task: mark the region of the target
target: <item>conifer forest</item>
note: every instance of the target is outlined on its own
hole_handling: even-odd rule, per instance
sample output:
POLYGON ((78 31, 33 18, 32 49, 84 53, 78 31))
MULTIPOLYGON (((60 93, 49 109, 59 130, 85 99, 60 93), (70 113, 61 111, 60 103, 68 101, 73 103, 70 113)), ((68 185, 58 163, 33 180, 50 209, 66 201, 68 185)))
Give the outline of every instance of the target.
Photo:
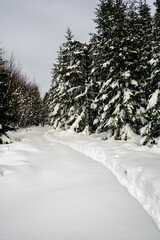
POLYGON ((106 132, 106 138, 111 138, 119 140, 127 140, 130 136, 131 132, 143 137, 142 144, 149 146, 156 143, 160 135, 160 0, 155 0, 155 12, 152 17, 150 7, 145 0, 132 1, 116 0, 100 0, 95 10, 95 33, 90 33, 90 41, 84 43, 75 39, 69 27, 66 34, 66 42, 59 47, 58 55, 55 63, 53 64, 51 86, 42 101, 37 84, 30 83, 15 64, 13 59, 6 60, 4 56, 4 52, 1 47, 0 54, 0 137, 9 130, 33 125, 37 125, 46 123, 50 125, 55 129, 61 129, 65 130, 70 129, 76 132, 84 132, 88 134, 106 132))

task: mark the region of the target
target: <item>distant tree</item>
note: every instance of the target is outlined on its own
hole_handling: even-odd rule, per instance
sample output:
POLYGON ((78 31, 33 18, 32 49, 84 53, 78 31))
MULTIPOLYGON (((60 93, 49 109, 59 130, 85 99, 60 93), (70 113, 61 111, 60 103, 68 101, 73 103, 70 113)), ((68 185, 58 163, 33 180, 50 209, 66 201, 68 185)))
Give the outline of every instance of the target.
POLYGON ((32 126, 32 125, 36 125, 36 126, 40 124, 42 119, 41 118, 42 111, 43 105, 42 107, 42 102, 39 91, 38 86, 35 84, 31 84, 28 89, 29 91, 29 104, 28 109, 30 106, 30 109, 28 119, 27 125, 32 126))
POLYGON ((49 94, 50 93, 46 92, 43 98, 42 104, 42 108, 41 121, 42 126, 45 126, 43 125, 48 124, 48 119, 49 111, 49 107, 48 102, 49 94))

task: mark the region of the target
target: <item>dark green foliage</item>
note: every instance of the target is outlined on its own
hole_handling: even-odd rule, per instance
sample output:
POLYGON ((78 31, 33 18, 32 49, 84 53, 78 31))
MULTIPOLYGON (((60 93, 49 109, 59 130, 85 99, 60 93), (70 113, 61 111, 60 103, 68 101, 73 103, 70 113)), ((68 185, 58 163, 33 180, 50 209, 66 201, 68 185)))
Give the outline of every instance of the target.
POLYGON ((78 41, 72 40, 72 35, 70 30, 68 30, 66 38, 67 40, 60 49, 58 57, 57 62, 54 66, 53 71, 53 75, 52 84, 51 88, 49 92, 48 102, 49 108, 49 120, 50 124, 56 128, 69 129, 72 125, 72 129, 78 132, 83 131, 85 127, 91 125, 90 114, 90 107, 92 99, 92 86, 89 80, 89 66, 90 68, 89 50, 90 46, 87 44, 83 44, 78 41))
MULTIPOLYGON (((94 108, 98 108, 98 115, 99 125, 97 129, 99 131, 109 131, 117 138, 121 138, 121 131, 126 124, 130 124, 130 125, 134 122, 133 115, 133 111, 135 113, 137 105, 135 101, 135 90, 138 84, 135 77, 136 73, 136 68, 138 64, 137 57, 136 47, 137 41, 133 36, 137 30, 137 16, 132 12, 128 12, 128 16, 126 19, 125 15, 126 7, 122 1, 110 2, 112 1, 102 1, 103 12, 106 8, 106 16, 108 15, 105 20, 106 22, 105 27, 108 23, 108 30, 110 34, 105 37, 106 38, 102 37, 103 43, 99 43, 100 48, 99 52, 104 52, 101 65, 101 70, 98 78, 101 79, 101 86, 100 91, 95 101, 94 108), (106 7, 105 9, 104 4, 106 7)), ((103 33, 101 28, 101 35, 104 36, 106 31, 105 28, 103 33)), ((99 16, 99 10, 98 13, 99 16)))
POLYGON ((140 134, 145 137, 142 142, 147 143, 153 143, 160 134, 159 128, 160 124, 159 114, 160 110, 160 38, 160 1, 156 0, 155 4, 156 8, 155 18, 151 18, 150 9, 145 0, 134 1, 114 0, 100 0, 95 13, 96 17, 94 21, 96 25, 96 33, 91 35, 90 44, 84 44, 74 40, 71 31, 68 29, 66 38, 67 40, 60 49, 57 62, 54 66, 53 71, 52 85, 48 95, 49 121, 54 128, 71 129, 78 132, 88 128, 90 132, 97 132, 108 131, 108 137, 112 137, 116 139, 128 139, 132 133, 140 134))
POLYGON ((155 40, 158 42, 160 42, 160 0, 156 0, 154 3, 155 7, 156 7, 156 11, 154 17, 154 30, 155 40))
POLYGON ((143 140, 143 144, 147 144, 150 145, 156 142, 156 140, 160 135, 160 40, 159 35, 160 31, 160 19, 159 21, 160 13, 160 1, 157 0, 155 4, 156 8, 156 10, 153 23, 154 25, 154 29, 153 27, 154 32, 153 36, 152 45, 151 44, 152 49, 150 52, 151 56, 150 63, 150 69, 151 73, 149 81, 146 81, 146 92, 148 95, 148 104, 146 108, 146 110, 143 115, 144 116, 146 120, 144 126, 141 131, 141 135, 144 136, 143 140))

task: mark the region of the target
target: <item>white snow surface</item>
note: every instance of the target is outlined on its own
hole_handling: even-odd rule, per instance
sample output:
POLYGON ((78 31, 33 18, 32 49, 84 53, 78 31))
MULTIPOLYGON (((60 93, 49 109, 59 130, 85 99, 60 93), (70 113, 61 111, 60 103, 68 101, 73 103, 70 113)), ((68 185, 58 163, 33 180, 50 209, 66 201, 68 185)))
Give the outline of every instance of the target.
POLYGON ((71 137, 71 133, 68 129, 68 133, 64 131, 58 133, 50 131, 47 136, 53 135, 57 135, 58 141, 71 147, 84 154, 101 163, 109 169, 115 175, 119 182, 127 188, 130 194, 134 196, 140 203, 148 213, 152 216, 160 230, 160 150, 158 147, 154 146, 150 148, 143 146, 139 146, 135 143, 140 141, 139 140, 135 133, 131 136, 130 136, 132 140, 125 141, 109 140, 104 141, 103 138, 105 139, 105 133, 103 134, 89 136, 85 136, 81 134, 76 134, 72 133, 72 139, 71 137))
POLYGON ((12 144, 4 145, 0 145, 0 188, 1 192, 0 201, 0 240, 7 240, 77 240, 160 240, 160 232, 153 220, 145 210, 141 206, 136 199, 129 194, 126 188, 119 183, 111 172, 112 171, 120 182, 128 188, 131 193, 139 199, 141 203, 150 213, 154 217, 157 224, 159 223, 159 201, 160 191, 159 187, 160 173, 160 150, 157 148, 149 149, 146 147, 138 147, 134 142, 127 142, 110 140, 104 141, 105 134, 88 136, 82 134, 76 134, 70 131, 54 131, 47 127, 37 127, 26 130, 22 130, 16 133, 10 133, 11 137, 17 140, 12 144))

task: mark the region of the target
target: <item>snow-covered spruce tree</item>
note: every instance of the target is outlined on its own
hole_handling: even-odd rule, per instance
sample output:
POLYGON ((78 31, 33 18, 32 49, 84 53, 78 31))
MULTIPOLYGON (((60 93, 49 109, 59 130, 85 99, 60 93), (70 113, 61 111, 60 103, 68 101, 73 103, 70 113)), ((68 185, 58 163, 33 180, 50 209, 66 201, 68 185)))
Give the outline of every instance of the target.
POLYGON ((160 42, 160 0, 155 0, 154 4, 156 8, 156 11, 154 17, 154 35, 157 42, 160 42))
POLYGON ((72 39, 73 37, 69 29, 68 29, 66 38, 67 40, 60 49, 58 57, 57 62, 54 66, 53 70, 53 74, 52 85, 50 90, 48 99, 50 124, 54 126, 54 128, 59 128, 66 129, 71 128, 75 131, 79 132, 84 130, 85 128, 89 128, 90 122, 90 96, 92 95, 91 90, 92 87, 89 82, 89 64, 90 66, 89 57, 89 45, 85 43, 81 43, 72 39))
POLYGON ((49 91, 48 101, 49 113, 49 124, 53 126, 55 128, 67 129, 66 122, 68 119, 68 110, 71 106, 70 107, 70 102, 68 90, 69 90, 70 86, 68 86, 67 77, 71 74, 67 72, 67 67, 68 67, 73 64, 72 63, 72 54, 71 50, 73 43, 73 36, 70 30, 71 29, 68 29, 66 39, 67 41, 60 47, 56 64, 54 64, 52 72, 52 80, 51 87, 49 91))
POLYGON ((69 114, 70 117, 67 124, 75 131, 78 132, 85 130, 89 134, 92 128, 92 123, 93 119, 92 114, 91 105, 94 98, 94 86, 92 82, 90 80, 90 67, 91 63, 90 56, 90 44, 85 43, 81 43, 78 41, 74 41, 75 46, 73 50, 73 66, 68 66, 71 71, 68 78, 68 81, 71 87, 69 91, 70 95, 70 99, 72 99, 72 105, 70 109, 69 114))
POLYGON ((100 90, 109 78, 112 71, 112 67, 113 63, 112 60, 113 56, 112 35, 112 30, 114 23, 114 16, 115 8, 113 0, 101 0, 97 7, 96 12, 96 19, 93 21, 96 23, 96 27, 97 33, 93 35, 90 41, 91 43, 92 70, 91 71, 91 80, 95 89, 95 91, 94 89, 96 99, 92 105, 92 108, 93 114, 95 118, 93 122, 93 130, 96 130, 99 125, 103 122, 103 118, 102 115, 104 111, 104 100, 101 93, 100 90), (98 96, 99 91, 100 93, 98 96))
POLYGON ((158 137, 160 137, 160 49, 159 47, 159 52, 155 53, 154 54, 153 58, 151 60, 152 67, 151 82, 152 85, 148 86, 152 89, 152 95, 151 93, 148 101, 148 105, 146 111, 144 115, 146 120, 146 124, 144 126, 141 130, 141 135, 144 136, 143 141, 142 139, 142 144, 153 145, 151 144, 156 143, 158 137))
POLYGON ((143 139, 141 144, 145 144, 150 145, 156 142, 158 137, 160 137, 160 35, 160 5, 160 1, 157 0, 155 4, 156 8, 156 10, 153 23, 154 27, 153 26, 154 31, 153 35, 154 39, 152 42, 151 61, 150 59, 151 69, 151 76, 150 81, 147 86, 148 90, 148 103, 145 114, 144 115, 146 120, 147 120, 145 125, 141 130, 141 135, 145 137, 143 139))
MULTIPOLYGON (((100 9, 103 5, 106 5, 106 15, 104 14, 111 22, 107 21, 104 25, 105 25, 107 29, 101 28, 102 33, 104 31, 105 44, 102 44, 103 51, 106 55, 102 55, 104 62, 101 66, 101 71, 104 72, 104 76, 102 80, 102 86, 98 95, 93 105, 94 108, 98 108, 98 115, 99 125, 97 129, 98 132, 104 131, 108 131, 110 135, 117 139, 117 138, 126 139, 127 135, 128 124, 131 126, 134 120, 134 115, 137 107, 135 101, 134 97, 137 86, 137 82, 133 77, 135 74, 135 70, 137 66, 137 59, 133 58, 136 56, 135 47, 136 41, 134 41, 131 35, 135 34, 137 19, 136 15, 133 17, 127 17, 126 11, 126 7, 123 1, 101 1, 100 9), (105 32, 109 32, 109 40, 108 37, 108 33, 105 37, 105 32)), ((100 22, 101 24, 102 18, 99 14, 100 22)), ((95 123, 97 124, 97 119, 95 123)))
POLYGON ((28 83, 24 81, 25 82, 20 82, 19 87, 18 95, 19 107, 19 122, 18 126, 21 127, 26 127, 35 125, 39 125, 43 120, 42 119, 42 111, 43 109, 42 100, 40 96, 39 90, 37 85, 32 83, 28 83))
POLYGON ((135 132, 139 134, 141 129, 144 125, 146 121, 144 117, 144 113, 147 105, 147 100, 149 95, 150 87, 148 87, 150 83, 151 69, 151 64, 150 64, 152 48, 152 42, 153 38, 152 29, 152 20, 150 11, 150 7, 147 5, 145 0, 140 0, 136 9, 136 12, 134 9, 134 15, 137 11, 138 17, 138 18, 135 25, 134 32, 131 30, 133 30, 132 25, 132 20, 130 30, 132 31, 131 38, 131 43, 135 43, 132 46, 133 57, 131 67, 131 71, 130 69, 132 79, 136 83, 137 87, 135 87, 134 92, 134 97, 133 99, 136 107, 133 116, 134 121, 131 123, 134 128, 135 132))
POLYGON ((28 101, 29 105, 28 107, 29 111, 27 112, 29 112, 28 119, 26 125, 28 126, 39 125, 41 123, 42 107, 42 101, 40 95, 39 90, 37 85, 32 83, 32 84, 29 85, 28 90, 28 95, 29 97, 28 101))
POLYGON ((101 1, 100 8, 97 12, 98 17, 96 21, 98 23, 97 42, 96 46, 101 46, 98 51, 96 47, 96 58, 103 63, 99 65, 99 79, 101 79, 101 88, 97 97, 93 105, 93 107, 98 109, 98 116, 94 123, 98 125, 97 132, 108 131, 110 135, 117 139, 126 139, 130 136, 131 129, 138 134, 140 128, 144 123, 144 118, 140 116, 146 105, 147 93, 145 88, 147 80, 149 83, 150 73, 150 65, 151 45, 152 39, 150 10, 145 1, 143 3, 141 0, 138 7, 133 1, 128 6, 122 1, 109 1, 101 1), (100 45, 100 41, 98 41, 100 33, 101 32, 103 43, 100 45), (105 77, 101 78, 102 74, 105 77), (98 54, 99 51, 102 54, 98 54), (99 60, 102 56, 102 60, 99 60))
POLYGON ((41 125, 44 126, 46 124, 48 124, 48 119, 49 111, 48 100, 49 94, 50 93, 46 92, 43 98, 42 107, 42 111, 41 120, 42 118, 41 125))

